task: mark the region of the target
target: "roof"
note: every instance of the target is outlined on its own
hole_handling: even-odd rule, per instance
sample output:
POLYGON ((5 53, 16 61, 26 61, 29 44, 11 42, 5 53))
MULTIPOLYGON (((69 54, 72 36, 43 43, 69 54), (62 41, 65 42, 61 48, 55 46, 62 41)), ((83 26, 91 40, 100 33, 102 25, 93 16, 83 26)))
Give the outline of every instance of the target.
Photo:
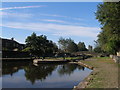
POLYGON ((13 42, 21 45, 25 45, 26 44, 22 44, 14 40, 10 39, 0 38, 1 39, 3 40, 1 41, 13 42))

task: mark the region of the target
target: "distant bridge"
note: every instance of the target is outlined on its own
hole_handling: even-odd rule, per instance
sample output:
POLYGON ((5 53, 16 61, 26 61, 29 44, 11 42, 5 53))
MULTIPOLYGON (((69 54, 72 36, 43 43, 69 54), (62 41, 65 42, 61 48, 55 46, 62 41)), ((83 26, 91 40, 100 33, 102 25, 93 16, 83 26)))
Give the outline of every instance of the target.
POLYGON ((101 54, 99 53, 98 53, 87 51, 79 51, 81 52, 72 53, 77 56, 78 55, 79 56, 80 55, 84 55, 82 54, 86 55, 97 56, 101 54))

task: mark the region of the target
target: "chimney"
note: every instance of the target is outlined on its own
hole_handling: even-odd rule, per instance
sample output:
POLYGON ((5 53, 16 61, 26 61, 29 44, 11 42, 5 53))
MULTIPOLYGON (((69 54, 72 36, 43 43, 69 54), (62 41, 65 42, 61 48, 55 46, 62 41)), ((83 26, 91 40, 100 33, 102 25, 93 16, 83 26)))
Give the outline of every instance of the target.
POLYGON ((13 41, 14 39, 12 36, 11 40, 13 41))

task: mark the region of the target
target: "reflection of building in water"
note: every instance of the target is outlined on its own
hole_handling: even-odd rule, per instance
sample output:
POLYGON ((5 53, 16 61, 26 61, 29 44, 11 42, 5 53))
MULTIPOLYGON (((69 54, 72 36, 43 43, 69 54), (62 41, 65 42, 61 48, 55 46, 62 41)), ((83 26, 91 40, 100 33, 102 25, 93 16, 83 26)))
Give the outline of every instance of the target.
POLYGON ((2 75, 11 75, 11 76, 15 73, 19 71, 21 69, 23 69, 23 67, 26 67, 30 65, 32 63, 30 62, 19 62, 21 63, 17 62, 2 62, 2 75))
POLYGON ((2 50, 14 51, 18 51, 23 49, 25 46, 24 44, 21 44, 14 40, 14 38, 8 39, 6 39, 0 38, 0 41, 2 41, 2 44, 0 42, 1 47, 2 46, 2 50))
MULTIPOLYGON (((5 67, 3 68, 2 69, 2 75, 9 75, 13 76, 13 74, 19 71, 19 68, 17 67, 5 67)), ((4 65, 4 64, 3 63, 3 65, 4 65)))

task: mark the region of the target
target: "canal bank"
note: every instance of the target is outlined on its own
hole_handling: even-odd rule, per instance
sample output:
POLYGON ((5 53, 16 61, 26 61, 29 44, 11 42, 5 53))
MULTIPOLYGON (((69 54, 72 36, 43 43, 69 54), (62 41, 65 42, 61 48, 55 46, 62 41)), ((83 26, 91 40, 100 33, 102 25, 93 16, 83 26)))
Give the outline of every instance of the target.
POLYGON ((80 83, 76 86, 75 85, 74 90, 77 90, 81 88, 118 88, 118 64, 113 61, 112 59, 105 57, 101 58, 95 58, 87 59, 84 61, 80 61, 80 62, 85 64, 90 67, 94 67, 93 72, 91 72, 91 74, 87 77, 80 83))

